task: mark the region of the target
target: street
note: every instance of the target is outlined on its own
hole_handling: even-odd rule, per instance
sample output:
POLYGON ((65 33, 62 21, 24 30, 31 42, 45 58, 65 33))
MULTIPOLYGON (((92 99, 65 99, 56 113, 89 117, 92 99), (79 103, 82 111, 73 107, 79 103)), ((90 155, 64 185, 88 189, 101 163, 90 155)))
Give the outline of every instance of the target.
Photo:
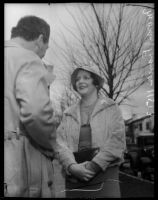
POLYGON ((133 198, 142 197, 154 197, 154 183, 137 177, 131 175, 120 171, 119 175, 120 177, 120 181, 121 197, 124 198, 129 197, 127 198, 135 197, 133 198))

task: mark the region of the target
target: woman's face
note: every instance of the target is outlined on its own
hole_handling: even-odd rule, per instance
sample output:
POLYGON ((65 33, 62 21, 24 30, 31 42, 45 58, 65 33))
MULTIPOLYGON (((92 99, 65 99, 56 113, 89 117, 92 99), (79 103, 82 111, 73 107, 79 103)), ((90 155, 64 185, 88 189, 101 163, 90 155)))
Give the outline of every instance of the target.
POLYGON ((77 91, 81 96, 84 95, 88 95, 92 93, 96 90, 96 86, 93 84, 93 80, 91 76, 90 72, 82 70, 79 70, 79 71, 76 77, 76 87, 77 91))

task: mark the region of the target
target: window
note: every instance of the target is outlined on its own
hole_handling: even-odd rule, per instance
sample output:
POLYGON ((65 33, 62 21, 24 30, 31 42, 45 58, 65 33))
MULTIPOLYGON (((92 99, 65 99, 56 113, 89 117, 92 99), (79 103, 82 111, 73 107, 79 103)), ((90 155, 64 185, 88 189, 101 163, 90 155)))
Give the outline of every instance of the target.
POLYGON ((142 124, 139 124, 139 130, 142 131, 142 124))
POLYGON ((149 130, 150 128, 150 122, 146 122, 146 129, 149 130))

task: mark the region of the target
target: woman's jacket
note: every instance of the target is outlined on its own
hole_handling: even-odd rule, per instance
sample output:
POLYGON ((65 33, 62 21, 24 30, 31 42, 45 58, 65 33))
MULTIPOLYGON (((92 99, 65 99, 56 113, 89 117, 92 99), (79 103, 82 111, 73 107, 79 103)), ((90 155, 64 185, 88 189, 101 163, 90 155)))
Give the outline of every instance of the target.
MULTIPOLYGON (((97 163, 102 169, 104 172, 107 167, 114 165, 119 165, 123 160, 123 154, 126 146, 125 139, 125 130, 124 121, 122 117, 121 112, 117 104, 111 99, 106 97, 100 96, 98 101, 92 113, 90 118, 90 122, 92 138, 92 147, 100 147, 100 152, 92 160, 97 163)), ((64 167, 68 174, 67 169, 69 165, 76 162, 72 152, 78 151, 79 138, 81 122, 80 115, 80 101, 78 103, 74 105, 67 109, 64 113, 63 119, 60 125, 57 130, 57 145, 56 149, 58 157, 61 163, 64 167)))

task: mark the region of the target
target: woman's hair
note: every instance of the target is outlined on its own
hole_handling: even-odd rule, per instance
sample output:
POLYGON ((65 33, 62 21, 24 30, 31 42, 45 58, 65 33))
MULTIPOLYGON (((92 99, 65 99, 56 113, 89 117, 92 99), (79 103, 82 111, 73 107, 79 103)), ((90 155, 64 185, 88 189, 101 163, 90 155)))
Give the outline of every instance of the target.
POLYGON ((97 90, 98 91, 99 91, 101 87, 100 86, 100 81, 98 76, 93 73, 90 72, 91 76, 93 80, 93 84, 96 86, 97 90))
POLYGON ((27 41, 32 41, 38 38, 41 33, 43 36, 43 42, 46 43, 49 41, 50 31, 50 27, 48 23, 44 20, 38 17, 34 16, 25 16, 18 21, 17 26, 12 28, 11 33, 11 38, 20 37, 21 37, 27 41))
MULTIPOLYGON (((89 71, 87 72, 89 72, 91 77, 93 80, 92 84, 93 83, 96 87, 98 92, 101 88, 100 83, 100 78, 95 74, 89 71)), ((76 81, 75 79, 74 89, 77 91, 76 85, 76 81)), ((77 77, 77 74, 76 75, 77 77)))

